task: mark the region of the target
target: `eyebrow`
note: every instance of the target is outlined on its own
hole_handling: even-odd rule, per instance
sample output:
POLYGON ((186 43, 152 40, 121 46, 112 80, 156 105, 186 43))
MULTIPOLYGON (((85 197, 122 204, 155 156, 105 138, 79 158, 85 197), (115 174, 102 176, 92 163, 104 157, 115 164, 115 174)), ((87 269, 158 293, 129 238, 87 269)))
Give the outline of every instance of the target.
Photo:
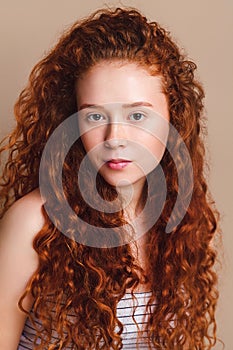
MULTIPOLYGON (((151 103, 143 101, 138 101, 140 102, 136 102, 128 104, 123 104, 123 107, 127 108, 132 107, 137 107, 142 106, 153 107, 153 105, 151 103)), ((97 108, 104 109, 103 105, 94 104, 90 104, 84 103, 86 104, 82 104, 79 108, 79 110, 81 110, 85 108, 97 108)))

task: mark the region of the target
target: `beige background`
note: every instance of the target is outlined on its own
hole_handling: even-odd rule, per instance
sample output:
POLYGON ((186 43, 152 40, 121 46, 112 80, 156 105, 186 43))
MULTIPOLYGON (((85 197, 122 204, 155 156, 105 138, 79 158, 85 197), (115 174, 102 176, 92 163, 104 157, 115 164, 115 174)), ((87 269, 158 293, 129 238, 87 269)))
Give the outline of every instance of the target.
MULTIPOLYGON (((231 153, 232 147, 233 59, 233 4, 232 0, 179 0, 175 1, 169 0, 127 0, 123 1, 79 0, 41 0, 37 2, 28 0, 14 1, 0 0, 0 123, 0 136, 5 135, 13 125, 13 103, 26 82, 30 70, 56 40, 64 29, 77 19, 104 5, 126 5, 136 7, 143 11, 150 19, 157 21, 171 31, 178 42, 189 53, 188 57, 198 64, 199 77, 204 84, 206 92, 206 109, 209 122, 208 153, 211 163, 210 185, 218 207, 222 215, 222 222, 224 249, 224 259, 220 276, 220 286, 221 298, 219 304, 217 316, 219 329, 218 333, 225 343, 226 349, 233 350, 233 341, 231 337, 233 330, 233 309, 232 305, 233 283, 232 273, 233 269, 233 240, 232 235, 233 213, 232 197, 233 197, 231 153)), ((219 343, 214 349, 221 350, 219 343)))

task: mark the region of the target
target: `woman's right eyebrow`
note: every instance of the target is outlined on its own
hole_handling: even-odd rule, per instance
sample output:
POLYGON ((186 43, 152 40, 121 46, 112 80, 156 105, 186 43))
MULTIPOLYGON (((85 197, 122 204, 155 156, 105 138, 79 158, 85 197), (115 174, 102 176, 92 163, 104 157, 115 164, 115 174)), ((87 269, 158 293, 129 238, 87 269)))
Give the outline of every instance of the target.
POLYGON ((84 103, 86 104, 82 104, 79 108, 78 110, 80 111, 81 110, 87 108, 93 108, 104 109, 104 107, 100 105, 94 104, 90 104, 84 103))

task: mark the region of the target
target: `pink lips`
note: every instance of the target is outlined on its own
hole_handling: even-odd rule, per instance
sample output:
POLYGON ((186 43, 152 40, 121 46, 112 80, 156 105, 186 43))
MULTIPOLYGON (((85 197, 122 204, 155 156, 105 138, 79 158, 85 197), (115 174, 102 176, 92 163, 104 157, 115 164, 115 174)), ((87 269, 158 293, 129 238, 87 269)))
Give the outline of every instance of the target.
POLYGON ((120 170, 126 167, 127 165, 131 163, 131 161, 123 159, 112 159, 106 162, 106 163, 109 168, 116 170, 120 170))

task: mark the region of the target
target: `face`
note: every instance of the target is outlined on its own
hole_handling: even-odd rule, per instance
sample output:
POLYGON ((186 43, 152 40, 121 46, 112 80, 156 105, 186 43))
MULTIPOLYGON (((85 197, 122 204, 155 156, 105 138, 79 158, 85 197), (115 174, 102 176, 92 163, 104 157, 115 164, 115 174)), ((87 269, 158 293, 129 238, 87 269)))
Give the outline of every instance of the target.
POLYGON ((145 182, 146 175, 150 173, 157 165, 161 159, 164 152, 167 137, 169 116, 167 101, 165 96, 162 92, 162 84, 160 76, 151 76, 147 70, 133 63, 103 62, 93 67, 78 80, 76 89, 79 114, 78 119, 82 142, 92 163, 108 183, 114 186, 124 186, 128 184, 141 185, 145 182))

